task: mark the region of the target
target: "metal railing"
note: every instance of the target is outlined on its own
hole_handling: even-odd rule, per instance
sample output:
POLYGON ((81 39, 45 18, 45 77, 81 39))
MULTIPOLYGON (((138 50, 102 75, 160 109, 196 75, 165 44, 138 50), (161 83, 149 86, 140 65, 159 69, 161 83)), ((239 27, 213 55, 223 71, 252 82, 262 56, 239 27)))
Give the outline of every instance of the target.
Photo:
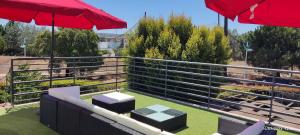
POLYGON ((203 106, 209 109, 221 110, 231 114, 245 116, 266 121, 273 125, 279 124, 294 129, 300 129, 300 121, 294 121, 300 118, 300 72, 296 71, 261 68, 216 64, 156 59, 131 57, 56 57, 54 60, 53 78, 49 78, 49 58, 20 58, 11 60, 10 76, 11 102, 14 104, 37 101, 41 93, 47 92, 51 79, 53 82, 53 87, 57 87, 79 85, 82 93, 96 92, 111 89, 118 89, 128 84, 128 89, 138 92, 145 93, 198 106, 203 106))
POLYGON ((10 79, 11 104, 17 104, 38 101, 41 93, 45 93, 49 89, 52 81, 52 87, 76 86, 80 86, 81 90, 81 94, 96 92, 115 89, 117 90, 121 87, 125 85, 126 79, 126 73, 123 71, 126 67, 126 63, 124 63, 124 57, 104 57, 92 56, 90 57, 55 57, 54 60, 53 76, 51 79, 49 76, 49 58, 19 58, 11 60, 10 79))
POLYGON ((296 71, 261 68, 228 65, 205 63, 191 62, 168 60, 144 58, 131 58, 129 58, 128 71, 128 88, 135 91, 140 92, 185 102, 194 105, 204 106, 208 108, 222 110, 230 113, 262 120, 266 121, 270 124, 281 124, 296 129, 300 129, 300 121, 294 121, 300 118, 300 72, 296 71))

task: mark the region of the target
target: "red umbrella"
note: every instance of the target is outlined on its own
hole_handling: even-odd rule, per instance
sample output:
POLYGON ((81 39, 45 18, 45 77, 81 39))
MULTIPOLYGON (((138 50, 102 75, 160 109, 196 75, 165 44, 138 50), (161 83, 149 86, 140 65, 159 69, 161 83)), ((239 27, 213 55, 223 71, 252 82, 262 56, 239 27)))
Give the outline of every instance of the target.
POLYGON ((103 11, 89 5, 79 0, 0 0, 0 18, 16 21, 19 21, 28 23, 34 20, 37 25, 52 26, 52 35, 50 72, 50 88, 52 85, 52 81, 53 59, 53 49, 55 45, 54 32, 54 26, 68 28, 91 29, 95 26, 98 30, 101 29, 126 28, 128 23, 111 15, 103 11))
POLYGON ((299 6, 300 4, 300 0, 284 0, 286 1, 280 0, 205 0, 206 6, 224 16, 229 18, 233 21, 237 16, 239 22, 244 23, 259 24, 273 26, 283 26, 296 27, 300 27, 300 16, 299 14, 300 10, 299 6))
POLYGON ((56 20, 54 26, 67 28, 92 29, 95 25, 97 29, 127 28, 126 22, 111 15, 101 10, 91 6, 79 0, 0 0, 0 18, 9 19, 9 20, 25 22, 28 23, 34 20, 37 25, 52 26, 52 19, 56 20))

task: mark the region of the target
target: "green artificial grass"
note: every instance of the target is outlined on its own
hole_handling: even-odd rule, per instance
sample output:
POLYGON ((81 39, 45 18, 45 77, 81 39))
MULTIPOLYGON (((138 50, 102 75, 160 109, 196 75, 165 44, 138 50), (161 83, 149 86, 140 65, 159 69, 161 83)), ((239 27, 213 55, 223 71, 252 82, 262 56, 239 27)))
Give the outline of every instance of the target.
POLYGON ((32 105, 34 106, 28 106, 15 108, 8 113, 6 113, 6 111, 2 109, 0 112, 0 135, 58 135, 57 133, 45 126, 41 124, 40 124, 38 115, 36 115, 36 114, 39 109, 40 108, 36 105, 32 105))
POLYGON ((191 107, 186 106, 167 101, 154 98, 137 94, 136 93, 128 92, 129 95, 132 95, 136 97, 136 108, 141 108, 149 106, 154 104, 158 104, 162 105, 178 110, 182 111, 187 113, 187 128, 183 129, 180 131, 175 131, 176 135, 210 135, 216 132, 217 130, 218 115, 216 114, 205 111, 191 107))
MULTIPOLYGON (((217 119, 219 115, 209 112, 191 107, 186 106, 167 101, 131 92, 125 92, 130 95, 135 96, 136 100, 136 108, 141 108, 156 104, 160 104, 172 108, 186 112, 188 114, 187 125, 189 127, 173 132, 177 135, 210 135, 217 131, 217 119)), ((37 104, 35 105, 17 107, 7 113, 4 109, 0 109, 0 135, 57 135, 55 132, 43 125, 39 121, 39 116, 35 114, 39 109, 37 104)), ((278 135, 293 135, 292 133, 281 131, 279 131, 278 135)), ((91 96, 86 96, 82 98, 91 103, 91 96)))

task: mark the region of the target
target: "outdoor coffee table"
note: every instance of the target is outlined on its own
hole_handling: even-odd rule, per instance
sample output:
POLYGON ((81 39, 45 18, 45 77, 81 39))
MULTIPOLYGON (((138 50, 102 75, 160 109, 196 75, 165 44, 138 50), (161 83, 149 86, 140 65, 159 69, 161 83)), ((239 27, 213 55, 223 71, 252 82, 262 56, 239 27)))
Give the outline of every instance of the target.
POLYGON ((117 113, 127 113, 135 109, 135 98, 132 96, 125 94, 117 92, 114 92, 110 93, 101 95, 97 95, 92 97, 92 104, 96 105, 103 108, 107 109, 111 111, 113 111, 117 113))
POLYGON ((139 121, 153 126, 158 128, 162 130, 169 131, 173 131, 182 128, 186 127, 186 123, 187 115, 185 112, 183 112, 160 105, 155 105, 135 110, 131 111, 131 118, 135 119, 139 121))

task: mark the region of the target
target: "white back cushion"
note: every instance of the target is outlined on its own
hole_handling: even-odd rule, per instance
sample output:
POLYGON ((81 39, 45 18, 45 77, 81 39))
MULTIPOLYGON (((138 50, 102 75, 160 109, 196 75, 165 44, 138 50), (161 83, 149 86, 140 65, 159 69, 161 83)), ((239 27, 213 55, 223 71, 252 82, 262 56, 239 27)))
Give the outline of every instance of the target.
POLYGON ((53 96, 59 99, 64 100, 64 97, 70 96, 76 98, 78 98, 79 100, 80 96, 80 87, 78 86, 74 86, 70 87, 66 87, 54 88, 49 89, 49 95, 53 96))
POLYGON ((96 113, 97 114, 105 117, 114 121, 117 121, 118 117, 118 114, 116 113, 103 108, 93 105, 92 112, 96 113))
POLYGON ((72 96, 68 96, 64 97, 64 100, 70 103, 78 106, 88 110, 91 111, 93 110, 94 105, 91 104, 84 101, 79 98, 71 97, 72 96))
POLYGON ((148 135, 159 135, 161 134, 161 130, 157 128, 151 126, 147 124, 140 122, 128 117, 123 115, 119 115, 119 119, 117 119, 117 122, 128 127, 145 134, 148 135))

